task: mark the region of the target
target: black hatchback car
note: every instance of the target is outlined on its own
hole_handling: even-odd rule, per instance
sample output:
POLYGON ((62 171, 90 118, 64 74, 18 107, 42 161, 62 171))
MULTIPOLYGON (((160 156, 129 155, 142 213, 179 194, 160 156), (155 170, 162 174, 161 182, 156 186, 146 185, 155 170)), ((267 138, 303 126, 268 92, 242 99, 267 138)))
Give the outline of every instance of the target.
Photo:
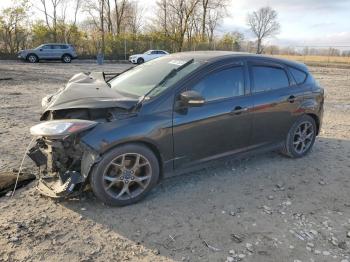
POLYGON ((56 93, 43 99, 44 111, 42 117, 43 122, 31 128, 31 134, 37 137, 36 144, 28 153, 37 165, 42 167, 38 189, 44 194, 53 197, 64 197, 79 194, 89 182, 94 193, 100 200, 110 205, 127 205, 142 199, 157 183, 163 177, 200 166, 201 163, 226 156, 239 155, 249 152, 272 150, 279 150, 289 157, 296 158, 306 155, 312 147, 321 127, 323 114, 324 92, 314 79, 305 65, 285 60, 257 55, 227 52, 189 52, 169 55, 146 63, 126 71, 107 80, 106 74, 102 73, 79 74, 74 76, 67 85, 56 93))

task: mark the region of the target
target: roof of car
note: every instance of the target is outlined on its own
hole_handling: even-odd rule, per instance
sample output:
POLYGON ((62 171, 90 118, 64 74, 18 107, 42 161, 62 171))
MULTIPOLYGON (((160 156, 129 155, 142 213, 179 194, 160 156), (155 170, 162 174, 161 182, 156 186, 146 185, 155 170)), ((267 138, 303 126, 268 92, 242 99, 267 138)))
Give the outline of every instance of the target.
POLYGON ((71 44, 63 43, 45 43, 42 45, 69 45, 71 44))
POLYGON ((304 64, 297 62, 285 59, 275 57, 271 56, 254 54, 250 53, 242 52, 220 51, 192 51, 190 52, 186 52, 174 53, 170 55, 181 59, 192 59, 192 58, 198 61, 203 61, 214 62, 220 60, 224 58, 234 57, 249 58, 255 58, 263 60, 268 60, 272 62, 282 63, 285 64, 305 70, 307 70, 307 68, 304 64))
POLYGON ((167 52, 165 50, 157 49, 151 49, 146 52, 151 51, 162 51, 167 52))

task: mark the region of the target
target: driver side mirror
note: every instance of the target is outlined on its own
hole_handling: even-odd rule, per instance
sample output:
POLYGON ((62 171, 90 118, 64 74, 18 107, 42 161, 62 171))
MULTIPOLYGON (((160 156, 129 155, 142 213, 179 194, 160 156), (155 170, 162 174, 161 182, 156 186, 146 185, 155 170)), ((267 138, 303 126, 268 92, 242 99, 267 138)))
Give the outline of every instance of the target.
POLYGON ((39 51, 43 51, 43 49, 39 49, 39 51))
POLYGON ((205 102, 205 100, 201 95, 200 93, 196 91, 191 90, 189 91, 185 91, 180 94, 180 98, 181 106, 188 107, 198 107, 202 106, 205 102))

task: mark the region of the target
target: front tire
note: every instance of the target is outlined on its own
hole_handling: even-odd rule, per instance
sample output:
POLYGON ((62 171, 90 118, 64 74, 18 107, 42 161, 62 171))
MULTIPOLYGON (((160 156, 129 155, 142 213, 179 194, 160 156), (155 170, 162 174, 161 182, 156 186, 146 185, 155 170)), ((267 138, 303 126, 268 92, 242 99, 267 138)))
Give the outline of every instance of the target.
POLYGON ((295 122, 291 128, 288 133, 282 153, 287 156, 293 158, 299 158, 304 156, 308 154, 312 148, 314 144, 317 132, 317 129, 315 121, 312 117, 308 115, 304 115, 295 122))
POLYGON ((143 58, 138 58, 137 60, 137 64, 139 64, 139 65, 144 63, 145 62, 143 58))
POLYGON ((158 159, 150 149, 140 144, 128 144, 117 147, 105 154, 102 159, 93 169, 90 176, 90 183, 93 191, 97 198, 108 205, 115 206, 123 206, 135 203, 144 198, 147 194, 157 183, 159 176, 159 166, 158 159))
POLYGON ((34 54, 29 54, 27 57, 27 61, 31 63, 37 63, 39 61, 38 57, 34 54))

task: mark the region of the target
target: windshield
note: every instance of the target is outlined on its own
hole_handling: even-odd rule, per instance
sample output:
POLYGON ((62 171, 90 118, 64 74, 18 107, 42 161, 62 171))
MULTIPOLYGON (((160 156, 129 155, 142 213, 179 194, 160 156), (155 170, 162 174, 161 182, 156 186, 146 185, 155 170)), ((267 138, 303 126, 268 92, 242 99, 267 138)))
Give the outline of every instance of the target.
POLYGON ((153 97, 164 91, 170 86, 184 77, 193 71, 201 65, 197 60, 193 62, 185 65, 190 59, 187 58, 183 60, 168 56, 156 59, 136 67, 120 75, 109 82, 112 89, 126 96, 136 97, 138 98, 148 94, 148 97, 153 97), (179 70, 176 73, 169 75, 169 72, 179 70), (157 90, 152 90, 155 86, 157 90), (181 68, 184 64, 185 66, 181 68))

